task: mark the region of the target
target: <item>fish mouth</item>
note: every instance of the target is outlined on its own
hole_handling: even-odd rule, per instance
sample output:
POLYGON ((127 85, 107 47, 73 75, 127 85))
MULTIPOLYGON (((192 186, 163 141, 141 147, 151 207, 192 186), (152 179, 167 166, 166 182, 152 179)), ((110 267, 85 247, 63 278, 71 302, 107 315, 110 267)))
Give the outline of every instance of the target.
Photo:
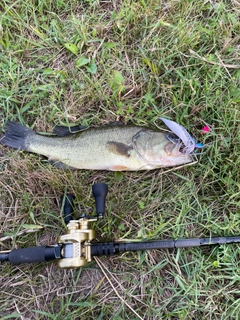
POLYGON ((167 155, 168 161, 174 163, 174 165, 179 164, 179 165, 182 164, 192 162, 192 158, 190 154, 186 153, 185 147, 183 143, 180 140, 175 144, 170 141, 171 142, 167 143, 164 149, 167 155))
POLYGON ((169 141, 169 142, 165 147, 164 149, 166 153, 170 156, 170 155, 175 156, 188 155, 187 149, 185 145, 182 143, 181 139, 177 137, 178 136, 172 134, 168 134, 167 137, 167 138, 169 141))
POLYGON ((178 139, 179 141, 176 143, 171 142, 173 141, 169 141, 169 143, 167 143, 164 149, 166 153, 166 154, 170 156, 170 155, 175 156, 184 155, 184 152, 180 151, 183 150, 183 144, 180 142, 180 139, 178 139))

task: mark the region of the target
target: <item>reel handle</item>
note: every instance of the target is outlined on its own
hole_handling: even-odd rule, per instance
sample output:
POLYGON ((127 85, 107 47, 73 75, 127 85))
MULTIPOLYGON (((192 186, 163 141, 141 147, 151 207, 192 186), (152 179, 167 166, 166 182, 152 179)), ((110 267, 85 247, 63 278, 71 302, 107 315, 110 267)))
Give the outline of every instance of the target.
POLYGON ((72 214, 74 210, 74 202, 75 196, 71 194, 66 194, 66 196, 62 196, 61 199, 61 203, 63 206, 63 213, 64 221, 66 225, 72 220, 73 220, 73 216, 72 214))
POLYGON ((92 186, 92 193, 95 199, 96 211, 98 218, 102 218, 105 212, 105 203, 106 197, 108 193, 108 188, 107 184, 103 183, 97 183, 92 186))

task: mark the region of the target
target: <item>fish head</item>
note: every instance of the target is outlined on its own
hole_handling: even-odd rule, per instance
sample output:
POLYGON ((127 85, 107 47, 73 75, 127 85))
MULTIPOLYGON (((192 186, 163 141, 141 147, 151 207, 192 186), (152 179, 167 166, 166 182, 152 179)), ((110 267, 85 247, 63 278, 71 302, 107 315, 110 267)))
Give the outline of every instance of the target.
POLYGON ((180 165, 187 163, 192 162, 192 156, 184 152, 183 145, 181 141, 175 134, 155 131, 151 130, 142 130, 133 137, 133 145, 136 152, 141 159, 146 163, 146 167, 152 169, 152 168, 167 167, 175 166, 180 165))

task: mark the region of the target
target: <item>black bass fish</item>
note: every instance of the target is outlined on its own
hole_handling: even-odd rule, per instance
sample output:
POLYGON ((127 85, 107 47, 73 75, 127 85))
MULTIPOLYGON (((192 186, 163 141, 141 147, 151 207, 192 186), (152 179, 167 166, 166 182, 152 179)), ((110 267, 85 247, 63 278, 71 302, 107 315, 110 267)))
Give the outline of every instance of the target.
POLYGON ((181 152, 182 144, 180 140, 175 134, 148 128, 131 125, 127 126, 122 125, 108 126, 97 128, 88 128, 75 133, 70 133, 66 136, 47 136, 39 134, 32 130, 18 123, 8 121, 5 126, 5 133, 0 139, 2 145, 43 155, 49 158, 51 162, 69 167, 80 169, 120 171, 127 171, 150 170, 163 167, 171 167, 192 162, 192 156, 184 152, 181 152))

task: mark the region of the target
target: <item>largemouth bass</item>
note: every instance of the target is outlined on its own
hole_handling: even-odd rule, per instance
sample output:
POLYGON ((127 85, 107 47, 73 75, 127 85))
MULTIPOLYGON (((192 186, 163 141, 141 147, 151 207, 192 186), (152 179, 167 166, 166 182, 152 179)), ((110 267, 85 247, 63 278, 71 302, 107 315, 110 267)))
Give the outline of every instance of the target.
POLYGON ((119 125, 85 129, 62 137, 41 135, 30 129, 18 123, 7 121, 5 128, 5 133, 0 139, 0 143, 7 146, 43 155, 49 158, 49 160, 59 165, 63 164, 72 168, 98 170, 125 171, 150 170, 163 167, 170 167, 192 162, 192 156, 181 151, 182 144, 180 140, 175 134, 143 127, 136 126, 132 125, 128 126, 119 125))

